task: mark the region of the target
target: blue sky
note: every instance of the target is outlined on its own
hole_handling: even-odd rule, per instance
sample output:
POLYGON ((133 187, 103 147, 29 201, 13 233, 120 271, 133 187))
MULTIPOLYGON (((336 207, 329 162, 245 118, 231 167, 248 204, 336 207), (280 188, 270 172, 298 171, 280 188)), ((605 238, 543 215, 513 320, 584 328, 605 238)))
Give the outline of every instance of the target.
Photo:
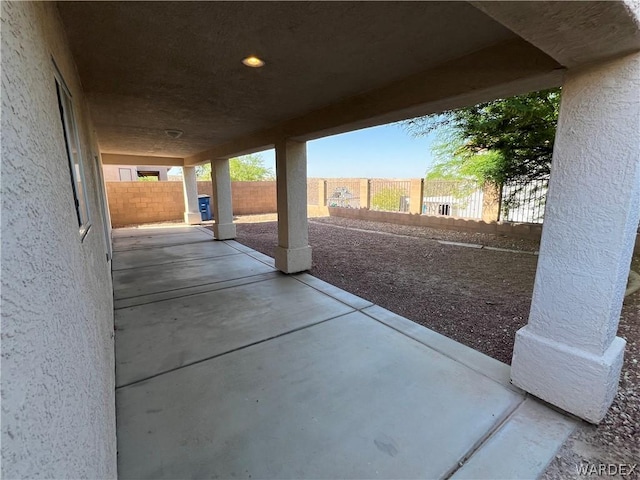
MULTIPOLYGON (((308 177, 332 178, 339 177, 384 178, 422 178, 432 162, 431 150, 436 134, 432 134, 426 137, 413 138, 400 126, 395 123, 314 140, 307 143, 308 177)), ((258 153, 262 156, 265 165, 275 171, 275 153, 273 149, 258 153)))
MULTIPOLYGON (((434 136, 413 138, 397 124, 389 124, 307 142, 308 177, 346 177, 419 178, 423 177, 432 160, 431 151, 434 136)), ((275 171, 275 153, 273 149, 261 153, 266 165, 275 171)))

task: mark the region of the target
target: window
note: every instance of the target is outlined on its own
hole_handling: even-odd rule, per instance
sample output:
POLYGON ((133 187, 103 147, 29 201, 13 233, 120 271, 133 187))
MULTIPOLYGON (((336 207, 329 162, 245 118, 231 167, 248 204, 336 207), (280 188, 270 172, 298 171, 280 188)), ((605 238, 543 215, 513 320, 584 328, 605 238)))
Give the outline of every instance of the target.
POLYGON ((119 168, 119 175, 120 181, 132 181, 132 176, 131 169, 127 168, 119 168))
POLYGON ((56 85, 61 119, 64 132, 66 149, 69 162, 71 182, 80 235, 84 239, 90 227, 90 217, 87 202, 86 184, 84 174, 82 154, 80 146, 79 135, 70 94, 59 72, 56 76, 56 85))
POLYGON ((138 170, 137 174, 139 182, 140 181, 159 181, 160 179, 160 175, 159 171, 142 171, 138 170))

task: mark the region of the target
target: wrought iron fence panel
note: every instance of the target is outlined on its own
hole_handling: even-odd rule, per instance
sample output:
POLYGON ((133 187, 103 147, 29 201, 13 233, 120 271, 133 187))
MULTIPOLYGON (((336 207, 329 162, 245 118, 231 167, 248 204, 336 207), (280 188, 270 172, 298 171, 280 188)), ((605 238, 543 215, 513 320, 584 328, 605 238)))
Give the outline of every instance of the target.
POLYGON ((360 208, 363 203, 366 207, 366 201, 361 202, 360 193, 360 179, 326 179, 326 195, 327 199, 326 203, 328 207, 360 208))
POLYGON ((427 215, 441 215, 452 216, 462 218, 481 219, 482 217, 484 195, 482 186, 478 182, 468 181, 438 180, 428 180, 424 182, 424 189, 422 210, 422 214, 427 215))
POLYGON ((533 223, 543 223, 544 214, 548 184, 548 179, 544 178, 520 182, 508 182, 503 185, 502 189, 501 220, 512 222, 533 223))
POLYGON ((399 180, 373 179, 369 182, 370 210, 398 212, 409 212, 409 206, 410 190, 411 184, 410 180, 399 180))

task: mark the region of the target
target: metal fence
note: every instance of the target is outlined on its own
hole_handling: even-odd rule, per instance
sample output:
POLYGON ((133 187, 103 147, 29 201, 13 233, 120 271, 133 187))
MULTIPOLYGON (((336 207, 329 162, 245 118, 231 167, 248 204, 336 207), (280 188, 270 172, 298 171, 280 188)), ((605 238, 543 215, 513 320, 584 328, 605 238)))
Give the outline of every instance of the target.
POLYGON ((366 206, 366 199, 361 199, 360 194, 360 179, 326 179, 326 205, 330 207, 359 208, 362 206, 366 206))
POLYGON ((371 179, 369 185, 369 192, 370 198, 369 202, 371 210, 399 212, 409 212, 409 204, 411 180, 399 180, 371 179))
MULTIPOLYGON (((421 210, 422 215, 440 215, 472 219, 482 219, 485 205, 490 215, 495 215, 500 207, 500 219, 507 222, 542 223, 548 183, 548 179, 539 179, 526 182, 510 182, 504 185, 500 194, 487 191, 489 198, 485 199, 485 190, 481 184, 473 181, 424 180, 421 210), (499 208, 497 201, 501 201, 499 208)), ((309 179, 307 192, 309 205, 325 205, 331 207, 356 208, 368 208, 372 210, 395 212, 410 212, 412 180, 374 179, 345 178, 343 179, 309 179)), ((413 192, 414 198, 419 198, 417 192, 413 192)))
POLYGON ((543 223, 544 214, 548 184, 548 179, 536 179, 523 182, 510 182, 503 185, 502 191, 501 220, 512 222, 535 223, 543 223))
POLYGON ((427 215, 442 215, 453 216, 462 218, 481 219, 483 211, 483 191, 482 186, 475 182, 463 181, 429 180, 424 182, 424 190, 422 210, 422 214, 427 215))

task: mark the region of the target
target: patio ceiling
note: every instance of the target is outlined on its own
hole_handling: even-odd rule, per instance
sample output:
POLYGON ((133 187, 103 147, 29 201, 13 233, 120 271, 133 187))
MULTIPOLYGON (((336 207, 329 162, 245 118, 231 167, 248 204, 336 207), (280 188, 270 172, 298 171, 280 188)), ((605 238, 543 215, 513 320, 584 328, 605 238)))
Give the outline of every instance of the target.
POLYGON ((86 93, 103 153, 187 158, 186 165, 270 145, 279 136, 308 139, 445 108, 438 100, 458 97, 458 106, 483 98, 466 94, 514 82, 513 93, 560 83, 559 64, 474 7, 464 2, 60 2, 58 6, 86 93), (240 60, 251 54, 264 58, 266 65, 258 70, 245 67, 240 60), (185 131, 180 139, 170 139, 165 133, 166 128, 185 131), (517 83, 526 78, 534 81, 517 83))

